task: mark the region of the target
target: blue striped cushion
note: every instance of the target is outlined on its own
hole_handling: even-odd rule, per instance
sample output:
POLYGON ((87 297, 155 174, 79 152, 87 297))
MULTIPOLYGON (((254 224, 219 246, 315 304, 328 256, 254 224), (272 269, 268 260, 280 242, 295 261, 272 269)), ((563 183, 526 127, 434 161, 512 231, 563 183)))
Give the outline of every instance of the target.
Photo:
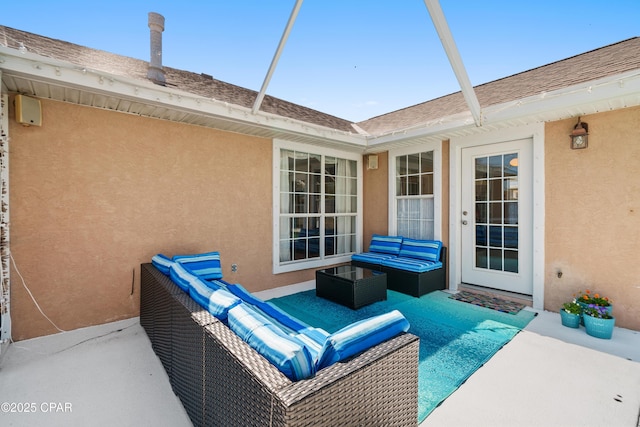
POLYGON ((419 273, 421 273, 437 269, 442 268, 442 262, 439 261, 437 262, 430 261, 413 258, 397 257, 397 258, 386 260, 382 262, 383 266, 419 273))
POLYGON ((261 314, 275 321, 282 330, 288 333, 299 332, 308 328, 310 326, 293 317, 279 308, 270 303, 264 301, 256 297, 239 284, 230 284, 226 287, 231 293, 245 302, 250 305, 261 314))
POLYGON ((419 259, 436 262, 440 260, 440 253, 442 246, 442 242, 433 240, 418 240, 405 238, 403 241, 399 256, 419 259))
POLYGON ((330 335, 329 333, 322 329, 310 327, 303 330, 299 333, 292 335, 304 343, 310 353, 315 366, 317 363, 317 361, 326 341, 330 335))
POLYGON ((242 301, 227 291, 212 283, 206 281, 196 276, 189 284, 189 294, 191 298, 215 317, 223 322, 227 322, 228 313, 231 308, 241 303, 242 301))
POLYGON ((360 253, 352 254, 351 261, 357 261, 377 265, 381 265, 382 261, 389 259, 395 258, 394 255, 378 253, 366 252, 360 253))
POLYGON ((400 252, 403 239, 401 236, 386 236, 374 234, 371 241, 369 248, 369 252, 381 253, 393 255, 397 256, 400 252))
POLYGON ((325 367, 346 359, 393 337, 401 333, 409 331, 409 322, 398 310, 394 310, 388 313, 366 319, 352 324, 330 335, 321 353, 317 368, 319 370, 325 367))
POLYGON ((285 375, 291 380, 295 381, 309 377, 315 374, 315 364, 310 352, 302 342, 295 338, 287 335, 281 331, 266 318, 258 313, 246 304, 242 303, 229 310, 229 326, 236 334, 281 371, 285 375))
POLYGON ((198 276, 206 280, 219 279, 223 278, 219 251, 205 253, 188 255, 175 255, 172 260, 181 264, 198 276))
POLYGON ((169 275, 172 281, 179 287, 186 292, 189 292, 189 285, 191 281, 197 277, 182 265, 178 263, 173 263, 170 268, 169 275))
POLYGON ((162 254, 158 254, 153 256, 151 260, 153 265, 161 272, 166 275, 169 275, 170 271, 169 271, 171 266, 174 262, 168 257, 162 254))

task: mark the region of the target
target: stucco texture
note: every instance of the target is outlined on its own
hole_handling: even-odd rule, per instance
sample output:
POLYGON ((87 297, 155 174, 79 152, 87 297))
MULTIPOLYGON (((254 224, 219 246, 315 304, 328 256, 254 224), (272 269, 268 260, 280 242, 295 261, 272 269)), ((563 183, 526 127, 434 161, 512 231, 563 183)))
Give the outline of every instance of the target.
MULTIPOLYGON (((45 314, 60 328, 66 330, 132 317, 139 314, 139 285, 140 263, 149 262, 153 255, 160 252, 169 255, 217 250, 221 252, 224 278, 256 291, 312 279, 313 271, 272 275, 272 234, 272 145, 270 140, 57 102, 42 100, 43 127, 24 127, 16 123, 10 110, 10 185, 11 249, 17 268, 45 314), (233 263, 239 265, 236 273, 230 272, 233 263)), ((12 337, 19 340, 57 332, 54 326, 39 313, 14 268, 11 283, 12 337)))
POLYGON ((589 131, 588 148, 571 150, 569 134, 578 120, 565 120, 547 124, 545 128, 545 178, 546 182, 545 309, 557 312, 563 303, 572 299, 576 292, 587 289, 612 299, 617 326, 640 330, 640 148, 638 132, 640 128, 640 107, 584 116, 581 121, 588 123, 589 131))

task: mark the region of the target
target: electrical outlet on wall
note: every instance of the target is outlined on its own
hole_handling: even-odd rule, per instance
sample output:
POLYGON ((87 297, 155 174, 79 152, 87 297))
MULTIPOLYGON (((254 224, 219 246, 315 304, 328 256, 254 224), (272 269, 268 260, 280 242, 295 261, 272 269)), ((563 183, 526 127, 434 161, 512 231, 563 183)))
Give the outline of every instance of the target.
POLYGON ((233 272, 237 272, 238 268, 238 265, 236 264, 232 264, 231 267, 231 271, 233 272))

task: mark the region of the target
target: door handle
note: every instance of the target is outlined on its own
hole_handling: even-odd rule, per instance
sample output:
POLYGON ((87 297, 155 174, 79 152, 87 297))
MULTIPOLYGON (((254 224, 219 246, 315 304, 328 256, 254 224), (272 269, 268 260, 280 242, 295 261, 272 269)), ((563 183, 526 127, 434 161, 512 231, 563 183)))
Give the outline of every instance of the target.
POLYGON ((468 223, 468 221, 467 220, 463 220, 462 223, 462 225, 467 225, 468 223))

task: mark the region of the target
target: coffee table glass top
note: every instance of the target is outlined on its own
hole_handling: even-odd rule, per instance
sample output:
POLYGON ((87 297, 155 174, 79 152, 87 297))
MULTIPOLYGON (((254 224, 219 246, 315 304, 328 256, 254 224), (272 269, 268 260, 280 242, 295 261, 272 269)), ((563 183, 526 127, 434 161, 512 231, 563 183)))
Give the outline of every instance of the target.
POLYGON ((353 281, 360 280, 366 278, 372 277, 374 275, 374 271, 369 269, 348 265, 344 266, 335 267, 322 270, 323 273, 353 281))

